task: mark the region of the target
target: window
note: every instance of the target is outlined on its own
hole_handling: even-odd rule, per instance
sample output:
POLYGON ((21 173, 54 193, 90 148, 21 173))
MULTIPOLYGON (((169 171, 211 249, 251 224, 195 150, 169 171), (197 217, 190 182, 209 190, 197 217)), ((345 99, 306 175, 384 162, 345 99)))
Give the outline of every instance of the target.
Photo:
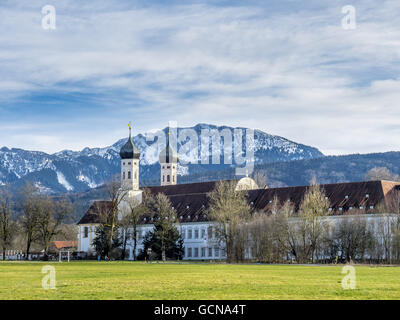
POLYGON ((174 175, 172 176, 173 180, 172 178, 173 182, 175 182, 175 176, 174 175))
POLYGON ((123 180, 125 180, 126 176, 124 171, 123 174, 123 180))
POLYGON ((131 165, 131 162, 128 162, 128 165, 131 165))
POLYGON ((163 174, 163 182, 165 182, 165 176, 163 174))
POLYGON ((192 239, 192 229, 188 229, 188 239, 192 239))
POLYGON ((188 248, 187 251, 187 257, 192 257, 192 248, 188 248))
POLYGON ((215 257, 219 257, 219 248, 217 247, 215 247, 215 257))
POLYGON ((199 255, 199 249, 198 248, 194 248, 194 257, 198 257, 199 255))
POLYGON ((89 229, 88 231, 89 228, 88 227, 84 227, 84 238, 87 238, 88 237, 88 233, 89 229))
POLYGON ((167 169, 170 169, 170 166, 167 166, 167 169))
POLYGON ((208 248, 208 256, 211 257, 212 257, 212 248, 208 248))
POLYGON ((201 250, 201 257, 205 257, 206 249, 207 248, 202 247, 201 250))
POLYGON ((135 171, 135 173, 134 178, 137 179, 137 171, 135 171))
POLYGON ((204 239, 205 237, 205 229, 201 229, 201 238, 204 239))
POLYGON ((199 238, 199 230, 197 229, 195 229, 194 238, 197 239, 199 238))
POLYGON ((170 182, 170 175, 167 175, 167 182, 170 182))
POLYGON ((208 238, 211 239, 212 239, 213 235, 213 231, 211 225, 208 229, 208 238))
POLYGON ((128 171, 128 179, 131 179, 131 171, 128 171))

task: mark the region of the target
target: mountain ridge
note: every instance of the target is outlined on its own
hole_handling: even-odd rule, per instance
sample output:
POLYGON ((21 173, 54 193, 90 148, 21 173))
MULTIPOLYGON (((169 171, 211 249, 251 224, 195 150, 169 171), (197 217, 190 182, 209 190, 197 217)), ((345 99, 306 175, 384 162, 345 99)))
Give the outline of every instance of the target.
MULTIPOLYGON (((83 191, 94 188, 102 184, 113 175, 118 173, 120 164, 119 150, 128 138, 122 138, 110 146, 99 148, 84 148, 80 151, 64 150, 51 154, 39 151, 32 151, 16 148, 11 149, 4 147, 0 149, 0 184, 10 183, 20 185, 27 181, 31 182, 44 192, 55 193, 74 191, 83 191)), ((314 158, 325 156, 317 148, 294 142, 279 136, 272 135, 259 130, 254 130, 254 163, 258 164, 314 158)), ((177 128, 178 136, 183 130, 192 129, 198 137, 198 144, 182 157, 193 164, 180 166, 179 176, 186 176, 192 174, 198 174, 202 172, 223 170, 234 165, 219 164, 197 165, 192 163, 198 163, 206 150, 201 149, 203 141, 202 130, 220 130, 229 129, 233 136, 234 129, 243 131, 247 129, 242 127, 219 126, 201 123, 191 127, 177 128)), ((144 185, 151 183, 155 184, 159 178, 159 171, 158 158, 159 150, 150 142, 146 140, 146 134, 139 133, 133 138, 142 153, 140 161, 141 165, 140 178, 144 185)), ((164 133, 169 129, 165 128, 155 132, 159 134, 164 133)), ((178 142, 178 151, 185 142, 178 142)), ((234 141, 234 153, 236 149, 236 141, 234 141)))

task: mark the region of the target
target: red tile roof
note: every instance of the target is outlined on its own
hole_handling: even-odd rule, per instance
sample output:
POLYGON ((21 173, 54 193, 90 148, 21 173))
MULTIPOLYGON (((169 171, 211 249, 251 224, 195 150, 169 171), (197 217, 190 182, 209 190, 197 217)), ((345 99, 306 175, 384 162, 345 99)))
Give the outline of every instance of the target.
POLYGON ((69 248, 77 247, 77 241, 55 241, 53 242, 54 246, 58 249, 69 248))

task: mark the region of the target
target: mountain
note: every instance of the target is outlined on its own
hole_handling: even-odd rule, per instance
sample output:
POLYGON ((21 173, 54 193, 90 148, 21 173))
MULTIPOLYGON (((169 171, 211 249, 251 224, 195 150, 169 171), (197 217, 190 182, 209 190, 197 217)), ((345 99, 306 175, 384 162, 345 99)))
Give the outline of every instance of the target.
MULTIPOLYGON (((52 194, 71 192, 81 192, 101 186, 105 180, 120 172, 120 163, 119 150, 128 138, 124 138, 118 141, 111 146, 103 148, 86 148, 80 151, 65 150, 54 154, 48 154, 43 152, 18 149, 10 149, 3 147, 0 151, 0 185, 9 183, 18 188, 28 180, 33 183, 44 192, 52 194)), ((190 176, 201 176, 211 172, 218 172, 233 169, 235 165, 235 161, 231 164, 197 164, 206 156, 207 148, 201 146, 206 146, 209 138, 201 134, 208 130, 216 130, 220 133, 230 133, 233 137, 235 132, 242 132, 244 137, 246 128, 234 128, 226 126, 217 126, 206 124, 199 124, 193 127, 177 129, 177 136, 180 137, 187 132, 191 132, 197 138, 192 140, 193 144, 189 152, 180 155, 181 161, 185 160, 187 164, 179 166, 179 175, 182 181, 190 181, 190 176)), ((282 137, 271 135, 255 129, 254 134, 254 165, 260 165, 278 162, 319 158, 324 156, 318 149, 290 141, 282 137)), ((135 143, 141 151, 141 159, 140 180, 142 186, 159 184, 160 171, 158 161, 159 151, 154 141, 146 141, 147 134, 139 134, 133 138, 135 143)), ((233 157, 241 152, 240 139, 234 139, 233 157)), ((188 146, 188 139, 183 139, 178 145, 178 151, 188 146)), ((167 132, 167 128, 151 134, 156 136, 167 132)))

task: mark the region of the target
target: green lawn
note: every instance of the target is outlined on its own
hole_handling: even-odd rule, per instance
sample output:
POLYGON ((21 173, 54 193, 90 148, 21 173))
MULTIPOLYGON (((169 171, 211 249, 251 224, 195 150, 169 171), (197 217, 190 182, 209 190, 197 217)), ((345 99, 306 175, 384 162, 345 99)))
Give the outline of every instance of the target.
POLYGON ((237 265, 194 263, 168 264, 156 263, 148 264, 136 262, 94 262, 49 263, 35 262, 0 262, 0 299, 400 299, 400 267, 380 267, 356 266, 357 286, 356 290, 343 290, 341 284, 343 276, 341 272, 343 266, 307 266, 285 265, 237 265), (43 290, 42 279, 45 275, 41 273, 42 267, 48 264, 54 266, 56 271, 56 290, 43 290))

